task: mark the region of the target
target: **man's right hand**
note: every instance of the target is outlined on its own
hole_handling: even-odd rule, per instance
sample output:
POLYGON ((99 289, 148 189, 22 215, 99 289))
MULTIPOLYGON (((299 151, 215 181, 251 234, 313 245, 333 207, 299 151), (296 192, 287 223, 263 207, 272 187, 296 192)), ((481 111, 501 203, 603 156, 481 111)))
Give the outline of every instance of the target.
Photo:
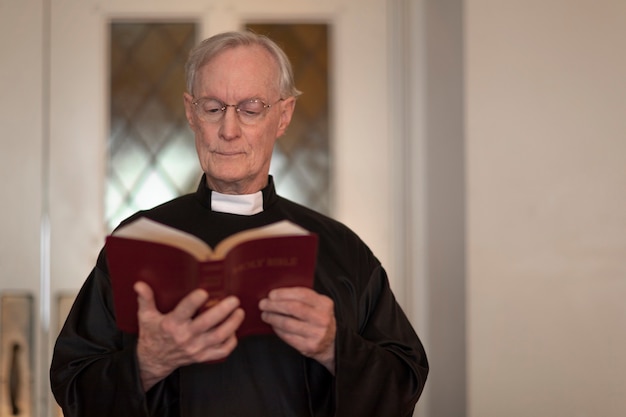
POLYGON ((161 314, 156 307, 153 292, 146 283, 138 282, 133 286, 138 295, 138 311, 139 331, 137 354, 141 379, 145 392, 180 366, 223 359, 233 351, 237 344, 236 331, 243 321, 244 313, 237 298, 232 296, 224 299, 209 309, 196 316, 197 310, 206 303, 209 295, 205 290, 195 290, 189 294, 168 314, 161 314))

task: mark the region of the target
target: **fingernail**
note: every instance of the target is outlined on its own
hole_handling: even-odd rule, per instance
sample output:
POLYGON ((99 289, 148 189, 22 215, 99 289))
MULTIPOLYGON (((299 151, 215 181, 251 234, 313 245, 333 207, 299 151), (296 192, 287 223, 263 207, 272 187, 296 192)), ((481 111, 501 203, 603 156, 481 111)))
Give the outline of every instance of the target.
POLYGON ((229 296, 223 300, 225 301, 223 302, 227 303, 228 306, 235 307, 239 305, 240 303, 239 299, 237 297, 233 296, 229 296))

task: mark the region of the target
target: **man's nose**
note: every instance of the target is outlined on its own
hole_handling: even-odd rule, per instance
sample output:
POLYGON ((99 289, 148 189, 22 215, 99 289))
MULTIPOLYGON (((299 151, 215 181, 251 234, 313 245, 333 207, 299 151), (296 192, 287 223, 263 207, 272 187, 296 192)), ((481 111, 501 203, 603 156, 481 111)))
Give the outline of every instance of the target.
POLYGON ((221 122, 220 132, 220 136, 225 140, 231 140, 235 139, 239 137, 241 133, 241 127, 240 123, 239 116, 234 105, 227 105, 221 122))

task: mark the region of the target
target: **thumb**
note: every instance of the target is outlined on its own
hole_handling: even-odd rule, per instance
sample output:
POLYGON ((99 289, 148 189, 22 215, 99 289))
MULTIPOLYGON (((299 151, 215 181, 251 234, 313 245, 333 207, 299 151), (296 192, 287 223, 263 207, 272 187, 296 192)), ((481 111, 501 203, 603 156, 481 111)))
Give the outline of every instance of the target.
POLYGON ((156 310, 156 307, 154 298, 154 294, 150 286, 143 282, 139 281, 134 284, 134 289, 138 296, 137 298, 138 306, 138 313, 152 310, 156 310))

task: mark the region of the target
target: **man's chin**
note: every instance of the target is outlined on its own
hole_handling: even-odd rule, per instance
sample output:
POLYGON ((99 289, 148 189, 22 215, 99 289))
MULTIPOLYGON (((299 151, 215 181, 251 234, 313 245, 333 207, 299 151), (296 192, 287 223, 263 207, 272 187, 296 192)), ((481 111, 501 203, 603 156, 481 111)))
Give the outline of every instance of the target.
POLYGON ((228 194, 233 193, 245 193, 251 180, 249 176, 245 175, 241 172, 206 172, 207 184, 210 188, 216 191, 228 194))

